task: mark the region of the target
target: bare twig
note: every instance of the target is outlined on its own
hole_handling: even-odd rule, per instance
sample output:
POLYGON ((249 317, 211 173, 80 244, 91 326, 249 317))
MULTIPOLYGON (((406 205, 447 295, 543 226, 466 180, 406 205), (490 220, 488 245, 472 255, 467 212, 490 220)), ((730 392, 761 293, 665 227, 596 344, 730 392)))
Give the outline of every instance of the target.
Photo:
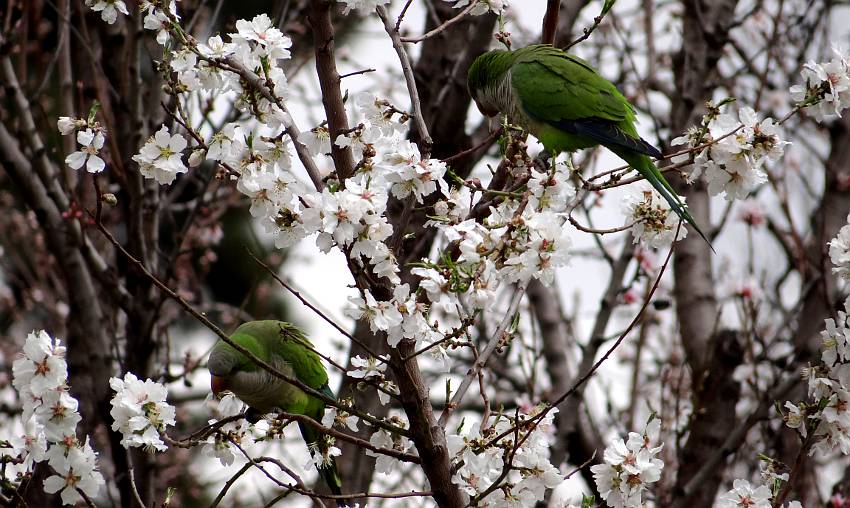
POLYGON ((425 123, 419 96, 411 63, 408 54, 404 48, 398 31, 393 25, 384 6, 377 6, 376 11, 383 22, 385 29, 391 40, 400 62, 405 79, 412 106, 414 121, 421 140, 419 148, 423 159, 428 157, 433 143, 427 127, 425 123))
MULTIPOLYGON (((400 37, 399 40, 404 43, 418 43, 437 35, 456 23, 460 21, 471 12, 473 8, 477 6, 478 0, 474 0, 466 7, 460 13, 446 21, 440 25, 426 33, 420 36, 410 37, 400 37)), ((398 26, 396 26, 394 31, 398 32, 398 26)))
POLYGON ((502 321, 493 334, 485 347, 467 373, 458 389, 454 394, 442 413, 439 419, 439 424, 444 428, 453 410, 453 409, 459 405, 468 389, 480 370, 485 366, 489 358, 503 340, 506 331, 513 321, 516 313, 525 291, 524 286, 515 286, 514 290, 512 294, 509 306, 502 321))

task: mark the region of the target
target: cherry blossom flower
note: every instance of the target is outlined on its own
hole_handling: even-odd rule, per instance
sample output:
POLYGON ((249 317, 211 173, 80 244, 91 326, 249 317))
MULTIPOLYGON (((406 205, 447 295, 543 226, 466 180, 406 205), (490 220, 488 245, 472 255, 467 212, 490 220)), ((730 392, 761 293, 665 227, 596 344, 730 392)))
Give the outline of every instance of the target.
MULTIPOLYGON (((83 500, 83 498, 78 489, 88 496, 96 495, 105 482, 101 474, 96 468, 96 454, 87 442, 82 446, 71 447, 66 453, 52 454, 49 463, 54 470, 55 474, 45 479, 44 484, 44 491, 51 494, 59 492, 63 504, 74 505, 83 500)), ((52 447, 51 451, 59 449, 57 447, 52 447)))
POLYGON ((24 356, 13 363, 13 386, 20 391, 26 386, 35 397, 41 397, 44 393, 58 389, 67 382, 67 367, 64 357, 66 350, 59 339, 53 339, 43 330, 31 332, 26 339, 23 351, 24 356))
POLYGON ((142 381, 129 371, 122 379, 116 377, 110 378, 110 386, 116 393, 111 402, 112 407, 110 414, 114 420, 112 424, 112 430, 120 431, 123 437, 120 443, 127 448, 134 447, 141 447, 151 450, 165 451, 167 447, 159 435, 167 426, 175 424, 175 408, 165 402, 168 390, 164 386, 149 379, 142 381))
POLYGON ((171 135, 167 126, 162 126, 146 143, 137 154, 132 157, 140 166, 140 172, 147 178, 152 178, 161 184, 169 184, 173 182, 177 174, 189 171, 181 159, 182 152, 187 146, 187 140, 178 133, 171 135))
POLYGON ((650 436, 656 436, 660 428, 660 420, 653 419, 643 434, 630 431, 627 442, 615 437, 604 451, 604 463, 590 467, 601 496, 612 508, 630 508, 643 506, 643 493, 648 490, 649 485, 659 481, 664 462, 656 457, 664 446, 650 447, 651 440, 650 436))
POLYGON ((371 356, 365 359, 357 355, 351 358, 350 363, 354 368, 347 373, 348 376, 355 378, 367 379, 371 377, 383 377, 384 373, 386 370, 386 364, 380 362, 375 358, 371 356))
POLYGON ((760 485, 755 487, 745 480, 741 479, 735 479, 731 490, 720 496, 718 504, 718 508, 770 508, 772 505, 771 501, 772 495, 771 491, 766 485, 760 485))
POLYGON ((100 12, 102 20, 109 24, 114 24, 117 19, 118 12, 125 15, 129 15, 125 2, 122 0, 86 0, 86 5, 90 7, 95 12, 100 12))
POLYGON ((626 224, 634 224, 631 228, 633 243, 638 244, 647 248, 662 249, 669 247, 674 239, 677 241, 687 237, 687 229, 684 224, 680 224, 680 219, 675 213, 671 213, 671 209, 667 201, 647 185, 644 185, 641 190, 641 196, 627 195, 623 201, 623 212, 626 217, 626 224))
POLYGON ((491 12, 498 14, 502 14, 507 8, 508 4, 508 0, 443 0, 449 2, 454 2, 454 8, 459 9, 467 7, 471 3, 475 4, 475 5, 470 12, 471 15, 482 15, 491 12))
POLYGON ((77 141, 81 145, 79 150, 68 155, 65 160, 66 164, 73 169, 79 169, 85 165, 88 172, 93 173, 101 172, 105 167, 105 163, 102 158, 98 155, 104 144, 105 138, 101 130, 95 131, 91 129, 77 131, 77 141))

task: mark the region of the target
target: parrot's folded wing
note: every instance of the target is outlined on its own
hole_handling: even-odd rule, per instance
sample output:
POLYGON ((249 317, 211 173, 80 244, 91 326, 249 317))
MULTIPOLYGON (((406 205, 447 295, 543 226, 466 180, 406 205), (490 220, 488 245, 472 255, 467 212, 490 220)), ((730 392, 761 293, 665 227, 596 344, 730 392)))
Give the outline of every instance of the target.
POLYGON ((530 49, 534 51, 518 57, 511 69, 511 84, 524 109, 533 117, 546 121, 575 120, 590 118, 619 122, 627 120, 634 121, 635 115, 633 108, 612 83, 600 75, 591 67, 581 60, 548 46, 538 46, 530 49))
POLYGON ((278 355, 292 367, 295 377, 315 390, 320 390, 328 384, 328 375, 319 355, 315 351, 311 342, 295 327, 280 325, 279 340, 276 344, 274 353, 278 355))
POLYGON ((571 134, 587 137, 605 146, 617 146, 657 158, 662 160, 663 156, 659 150, 641 138, 636 138, 627 134, 614 122, 598 118, 584 118, 586 119, 572 120, 546 121, 547 123, 571 134))

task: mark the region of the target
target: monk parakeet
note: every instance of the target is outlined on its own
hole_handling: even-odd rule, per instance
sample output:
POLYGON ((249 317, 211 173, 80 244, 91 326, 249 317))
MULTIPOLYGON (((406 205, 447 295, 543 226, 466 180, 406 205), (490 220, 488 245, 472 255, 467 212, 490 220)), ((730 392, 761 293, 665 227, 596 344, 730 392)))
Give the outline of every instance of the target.
POLYGON ((479 109, 489 117, 503 112, 511 122, 520 126, 533 135, 553 154, 601 145, 607 147, 641 174, 664 198, 676 214, 693 227, 708 242, 682 201, 653 163, 649 156, 664 158, 659 150, 641 138, 635 128, 636 117, 634 108, 612 83, 605 79, 585 61, 549 45, 533 45, 513 51, 493 50, 479 56, 471 65, 468 72, 468 88, 479 109))
MULTIPOLYGON (((294 414, 303 414, 321 423, 325 410, 325 402, 282 380, 256 364, 223 340, 219 340, 212 349, 208 362, 212 391, 216 394, 226 390, 230 391, 260 415, 278 410, 294 414)), ((335 394, 329 389, 327 372, 318 354, 314 351, 311 343, 296 326, 283 321, 266 320, 243 323, 229 338, 272 366, 281 373, 333 398, 335 394)), ((328 444, 315 427, 299 422, 299 428, 311 454, 327 452, 328 444)), ((341 482, 333 456, 329 456, 329 460, 316 468, 334 494, 341 494, 341 482)), ((340 507, 345 505, 344 500, 337 500, 340 507)))

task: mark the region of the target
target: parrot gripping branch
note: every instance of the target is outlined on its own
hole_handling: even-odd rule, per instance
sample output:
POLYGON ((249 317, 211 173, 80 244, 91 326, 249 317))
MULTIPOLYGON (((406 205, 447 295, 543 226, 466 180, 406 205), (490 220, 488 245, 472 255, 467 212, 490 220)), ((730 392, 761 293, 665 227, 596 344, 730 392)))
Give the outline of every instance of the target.
POLYGON ((274 377, 283 381, 322 401, 328 405, 342 409, 355 415, 374 426, 406 437, 410 436, 409 430, 388 423, 383 420, 349 407, 341 405, 336 399, 318 390, 313 389, 299 380, 286 376, 250 351, 234 341, 222 330, 146 269, 144 265, 124 248, 102 223, 96 223, 97 227, 107 239, 119 252, 142 272, 152 283, 197 320, 214 333, 223 341, 274 377))

